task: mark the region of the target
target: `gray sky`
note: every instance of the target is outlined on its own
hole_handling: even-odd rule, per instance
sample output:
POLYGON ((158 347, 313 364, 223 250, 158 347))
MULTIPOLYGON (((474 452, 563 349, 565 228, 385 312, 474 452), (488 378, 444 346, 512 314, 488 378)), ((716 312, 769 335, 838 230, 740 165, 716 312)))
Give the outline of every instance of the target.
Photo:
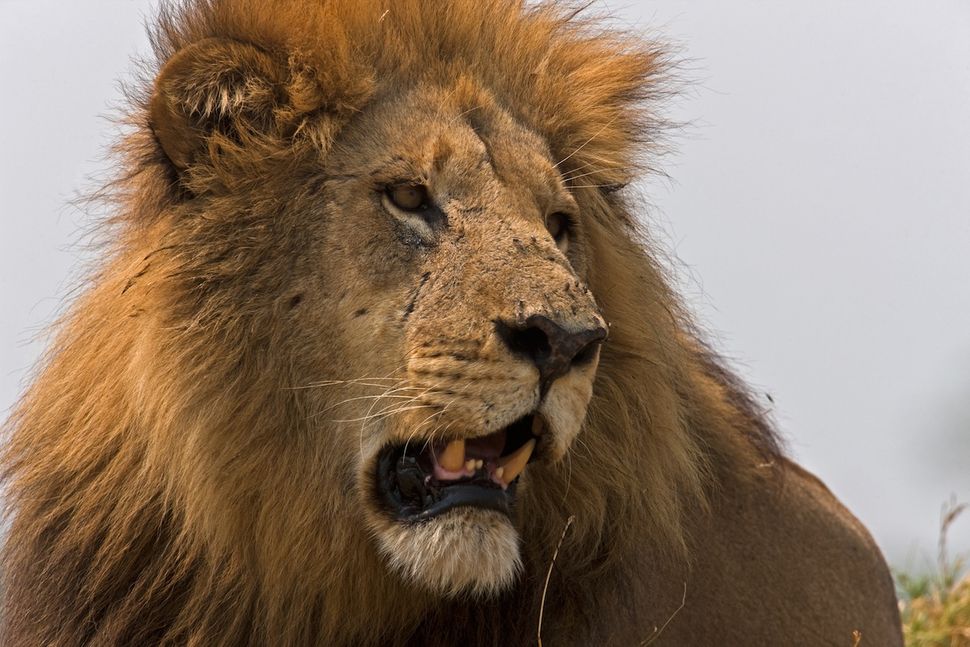
MULTIPOLYGON (((895 566, 918 566, 935 548, 940 505, 952 495, 970 502, 970 4, 967 0, 767 2, 763 0, 600 1, 618 23, 655 33, 679 44, 691 88, 670 109, 671 117, 690 124, 673 138, 678 151, 663 162, 672 180, 647 182, 643 189, 652 207, 644 212, 654 234, 674 256, 683 291, 722 349, 760 392, 773 395, 777 419, 797 459, 820 476, 869 527, 895 566)), ((0 104, 0 300, 7 305, 0 322, 0 411, 12 405, 44 343, 34 339, 63 304, 86 258, 77 244, 87 218, 67 202, 97 185, 88 178, 108 169, 102 155, 115 130, 105 116, 121 98, 115 81, 131 76, 130 56, 148 51, 141 23, 153 1, 0 0, 0 81, 8 90, 0 104)), ((970 514, 955 526, 950 541, 956 550, 970 551, 970 514)))

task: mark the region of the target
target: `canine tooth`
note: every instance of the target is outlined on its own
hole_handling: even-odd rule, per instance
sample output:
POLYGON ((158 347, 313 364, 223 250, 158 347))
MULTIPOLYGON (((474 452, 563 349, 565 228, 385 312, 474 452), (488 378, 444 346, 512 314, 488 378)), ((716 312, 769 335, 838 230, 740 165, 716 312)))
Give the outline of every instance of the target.
POLYGON ((544 419, 539 415, 537 414, 533 416, 532 427, 532 434, 535 436, 540 436, 543 432, 545 428, 544 419))
POLYGON ((449 443, 441 453, 437 456, 438 464, 444 469, 452 472, 456 472, 461 470, 464 463, 465 447, 465 440, 456 440, 449 443))
POLYGON ((524 469, 533 451, 536 444, 536 439, 531 439, 511 455, 500 459, 499 469, 503 469, 502 481, 506 484, 511 483, 524 469))
POLYGON ((504 467, 500 466, 494 469, 494 476, 498 479, 502 479, 504 472, 504 467))
POLYGON ((474 459, 470 459, 464 463, 464 467, 467 472, 474 472, 476 468, 476 462, 474 459))

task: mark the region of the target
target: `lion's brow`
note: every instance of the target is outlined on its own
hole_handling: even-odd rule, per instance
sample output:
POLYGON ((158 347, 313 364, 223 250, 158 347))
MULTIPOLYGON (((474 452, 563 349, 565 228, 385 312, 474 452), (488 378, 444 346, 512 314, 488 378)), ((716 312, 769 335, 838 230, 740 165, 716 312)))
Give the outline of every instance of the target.
POLYGON ((494 157, 491 144, 487 136, 489 130, 489 126, 480 110, 472 109, 463 112, 460 116, 482 144, 484 148, 484 152, 481 157, 480 163, 489 165, 496 175, 500 175, 494 161, 494 157))

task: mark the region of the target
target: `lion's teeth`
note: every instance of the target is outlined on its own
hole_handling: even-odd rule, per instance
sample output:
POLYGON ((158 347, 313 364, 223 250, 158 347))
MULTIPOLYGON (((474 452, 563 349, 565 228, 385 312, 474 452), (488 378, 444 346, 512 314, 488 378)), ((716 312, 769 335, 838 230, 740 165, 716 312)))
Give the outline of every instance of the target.
POLYGON ((473 473, 476 468, 476 459, 470 459, 464 463, 465 470, 469 473, 473 473))
POLYGON ((498 462, 499 468, 504 471, 500 477, 503 483, 507 485, 513 481, 524 469, 530 458, 536 444, 536 439, 531 439, 521 447, 514 453, 508 456, 500 458, 498 462))
POLYGON ((497 479, 501 480, 504 474, 504 467, 500 466, 494 469, 494 475, 497 479))
POLYGON ((540 436, 543 434, 545 427, 544 420, 539 414, 533 416, 532 427, 532 432, 533 436, 540 436))
POLYGON ((452 472, 456 472, 461 470, 465 462, 465 440, 456 440, 449 443, 441 453, 437 456, 438 464, 444 469, 452 472))

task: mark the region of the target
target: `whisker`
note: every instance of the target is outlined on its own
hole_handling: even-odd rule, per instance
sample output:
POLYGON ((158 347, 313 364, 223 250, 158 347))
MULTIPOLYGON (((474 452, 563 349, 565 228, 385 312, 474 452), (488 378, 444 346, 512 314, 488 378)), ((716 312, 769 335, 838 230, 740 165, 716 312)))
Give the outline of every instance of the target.
POLYGON ((331 410, 342 405, 353 401, 366 400, 377 400, 385 398, 404 399, 414 400, 417 396, 397 395, 386 393, 382 394, 376 395, 367 395, 348 398, 330 405, 321 411, 321 413, 331 410))
POLYGON ((563 179, 567 180, 575 176, 575 174, 595 164, 595 161, 591 160, 579 166, 569 170, 561 174, 563 179))
POLYGON ((402 378, 387 378, 371 377, 369 378, 358 378, 351 380, 326 380, 318 382, 312 382, 306 385, 301 386, 283 387, 284 390, 302 390, 332 386, 366 386, 378 388, 386 388, 387 384, 378 383, 379 380, 398 383, 402 383, 406 380, 402 378))
MULTIPOLYGON (((462 393, 472 386, 472 383, 467 383, 460 391, 455 393, 448 403, 438 411, 430 415, 417 425, 413 431, 409 434, 405 444, 405 452, 410 441, 420 430, 422 426, 435 417, 439 417, 445 413, 455 402, 459 400, 462 393)), ((432 429, 428 434, 425 443, 433 441, 434 437, 441 429, 440 423, 432 429)), ((459 421, 453 420, 443 429, 446 431, 459 421)))
POLYGON ((333 419, 329 422, 340 423, 345 423, 365 421, 378 418, 387 417, 408 411, 428 408, 434 405, 418 405, 414 406, 402 407, 391 410, 386 410, 367 416, 345 419, 333 419))
POLYGON ((480 104, 472 107, 462 112, 457 115, 456 120, 461 118, 470 113, 483 107, 484 106, 480 104))
MULTIPOLYGON (((437 382, 428 386, 420 393, 412 397, 412 401, 415 401, 426 396, 429 393, 436 391, 441 383, 437 382)), ((361 425, 360 434, 360 439, 361 453, 363 453, 363 436, 365 429, 366 422, 361 425)), ((406 440, 404 448, 406 452, 411 438, 418 432, 416 428, 408 437, 406 440)), ((416 408, 424 408, 433 407, 433 404, 426 404, 416 408)), ((368 411, 368 414, 373 409, 374 403, 368 411)), ((392 412, 387 415, 392 415, 398 412, 392 412)))
MULTIPOLYGON (((426 418, 409 433, 404 445, 404 452, 406 453, 411 441, 419 432, 421 427, 434 417, 438 416, 444 412, 443 409, 433 413, 426 418)), ((422 448, 422 452, 432 442, 432 438, 429 434, 424 440, 424 444, 422 448)))
POLYGON ((616 119, 618 115, 616 115, 608 121, 605 125, 581 145, 571 153, 562 159, 552 167, 556 168, 576 154, 608 128, 616 119))
MULTIPOLYGON (((308 419, 315 419, 345 403, 358 400, 364 400, 368 399, 373 400, 371 406, 368 410, 368 416, 377 402, 384 398, 390 398, 414 401, 421 396, 421 394, 411 395, 394 395, 400 391, 407 390, 412 387, 401 387, 388 389, 384 393, 377 395, 369 395, 352 397, 330 405, 321 410, 308 419)), ((402 403, 397 403, 391 406, 396 406, 402 403)))
POLYGON ((565 505, 568 499, 571 484, 572 470, 573 465, 572 458, 572 452, 566 451, 566 458, 567 470, 566 483, 561 501, 561 505, 565 505))
MULTIPOLYGON (((366 420, 361 423, 360 430, 358 435, 359 439, 359 449, 362 463, 364 458, 363 443, 364 445, 364 435, 367 423, 366 420)), ((369 416, 378 402, 374 400, 368 409, 366 415, 369 416)), ((385 391, 384 395, 386 395, 390 392, 394 392, 396 388, 392 387, 385 391)), ((418 396, 413 396, 411 401, 413 402, 418 396)))
POLYGON ((599 173, 600 173, 604 170, 599 168, 585 173, 583 173, 564 178, 567 183, 571 182, 578 179, 599 173))

